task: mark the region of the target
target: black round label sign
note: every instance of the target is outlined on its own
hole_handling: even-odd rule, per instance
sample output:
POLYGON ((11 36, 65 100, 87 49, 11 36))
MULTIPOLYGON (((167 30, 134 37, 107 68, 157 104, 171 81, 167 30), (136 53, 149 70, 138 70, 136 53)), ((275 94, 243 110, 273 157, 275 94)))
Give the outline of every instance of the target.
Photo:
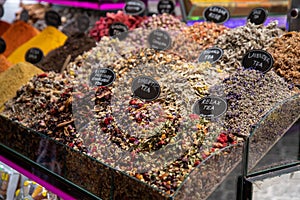
POLYGON ((29 18, 29 14, 27 10, 25 9, 23 9, 20 15, 20 20, 27 22, 28 22, 29 18))
POLYGON ((90 25, 90 21, 89 17, 85 15, 80 15, 82 16, 77 17, 77 26, 79 31, 84 32, 88 29, 90 25))
POLYGON ((124 8, 124 12, 127 14, 132 15, 140 15, 144 14, 146 6, 145 7, 145 3, 139 0, 131 0, 127 1, 124 8))
POLYGON ((139 76, 132 81, 132 85, 131 89, 135 97, 136 97, 140 99, 150 101, 154 100, 159 97, 161 90, 159 83, 154 79, 150 77, 146 76, 139 76))
POLYGON ((256 8, 252 10, 247 19, 252 23, 256 24, 257 25, 263 24, 267 18, 268 14, 266 10, 263 8, 256 8))
POLYGON ((273 65, 274 60, 271 54, 263 50, 249 50, 244 56, 242 60, 242 66, 245 68, 252 68, 256 70, 258 70, 264 73, 270 70, 273 65))
POLYGON ((209 48, 203 51, 200 55, 198 59, 198 62, 210 62, 212 64, 218 61, 222 56, 224 52, 223 51, 223 50, 217 47, 211 47, 213 48, 209 48))
POLYGON ((158 2, 157 9, 159 14, 168 13, 168 14, 172 14, 174 12, 175 6, 173 1, 171 0, 161 0, 158 2))
POLYGON ((3 5, 0 5, 0 18, 2 18, 4 14, 4 10, 3 5))
POLYGON ((4 39, 2 38, 0 38, 0 53, 1 55, 4 51, 5 53, 6 47, 6 43, 4 39))
POLYGON ((151 32, 148 37, 148 42, 151 48, 158 50, 164 50, 168 49, 171 45, 171 38, 169 34, 165 31, 163 31, 158 29, 151 32))
POLYGON ((57 28, 58 27, 61 25, 61 19, 60 15, 56 12, 52 10, 48 11, 45 14, 45 20, 47 25, 49 26, 53 26, 57 28))
POLYGON ((35 64, 39 63, 43 58, 44 55, 43 54, 42 50, 38 48, 31 48, 26 52, 25 56, 25 60, 30 63, 35 64))
POLYGON ((101 69, 97 69, 93 70, 90 76, 90 84, 93 86, 108 86, 113 83, 116 77, 115 72, 108 68, 99 68, 101 69))
POLYGON ((213 22, 219 24, 226 22, 229 19, 230 15, 229 11, 225 8, 220 6, 209 6, 211 7, 207 7, 203 12, 203 16, 205 21, 208 21, 213 22))
POLYGON ((207 96, 209 97, 205 97, 195 102, 192 109, 193 109, 193 113, 206 118, 215 118, 219 117, 224 114, 227 110, 227 101, 222 98, 215 96, 207 96))
POLYGON ((118 38, 119 40, 123 40, 127 37, 128 33, 128 28, 125 24, 118 22, 111 24, 110 28, 109 29, 109 35, 115 38, 118 38))

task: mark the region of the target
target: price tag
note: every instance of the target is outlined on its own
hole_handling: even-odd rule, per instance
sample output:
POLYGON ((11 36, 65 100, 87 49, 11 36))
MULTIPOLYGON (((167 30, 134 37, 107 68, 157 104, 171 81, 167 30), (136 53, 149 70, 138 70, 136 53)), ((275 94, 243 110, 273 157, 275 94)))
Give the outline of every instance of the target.
POLYGON ((127 14, 132 15, 143 15, 145 11, 146 7, 144 2, 139 0, 130 0, 128 1, 127 1, 124 8, 124 12, 127 14))
POLYGON ((85 15, 82 15, 76 18, 78 19, 76 20, 78 29, 80 32, 84 32, 88 29, 90 25, 90 21, 89 17, 85 15))
POLYGON ((20 15, 20 20, 27 22, 28 22, 29 18, 29 14, 27 10, 25 9, 23 9, 20 15))
POLYGON ((136 97, 143 100, 150 101, 157 99, 159 97, 161 90, 159 83, 154 79, 150 77, 146 76, 139 76, 132 81, 132 85, 131 89, 135 97, 136 97))
POLYGON ((109 35, 115 38, 118 38, 119 40, 123 40, 127 37, 128 33, 128 28, 125 24, 118 22, 116 23, 111 24, 111 25, 109 29, 109 35))
POLYGON ((266 10, 263 8, 256 8, 252 10, 247 19, 252 23, 256 24, 257 25, 263 24, 267 18, 268 14, 266 10))
POLYGON ((1 55, 4 51, 5 53, 6 47, 6 43, 4 39, 2 38, 0 38, 0 53, 1 55))
POLYGON ((93 70, 90 76, 90 82, 91 86, 107 86, 111 85, 114 81, 116 77, 115 72, 108 68, 99 68, 101 69, 97 69, 93 70))
POLYGON ((172 14, 174 12, 175 6, 174 2, 171 0, 160 0, 157 6, 158 13, 161 14, 165 13, 172 14))
POLYGON ((209 6, 211 7, 207 7, 203 12, 203 16, 206 22, 207 21, 213 22, 219 24, 226 22, 229 19, 230 15, 229 11, 226 8, 218 6, 209 6))
POLYGON ((38 48, 31 48, 26 52, 25 56, 25 60, 30 63, 35 64, 39 63, 43 58, 44 55, 43 54, 42 50, 38 48))
POLYGON ((274 60, 271 54, 263 50, 249 50, 244 56, 242 60, 242 66, 245 68, 252 68, 256 70, 258 70, 264 73, 265 73, 271 69, 273 65, 274 61, 274 60))
POLYGON ((193 113, 206 118, 215 118, 219 117, 224 114, 227 110, 227 101, 220 97, 214 96, 207 96, 209 97, 205 97, 195 102, 192 109, 193 111, 193 113))
POLYGON ((212 64, 218 61, 222 56, 224 52, 223 51, 223 50, 217 47, 211 47, 213 48, 209 48, 203 51, 200 55, 198 59, 198 62, 210 62, 212 64))
POLYGON ((150 46, 150 48, 152 48, 156 50, 164 50, 168 49, 171 45, 171 38, 169 34, 165 31, 163 31, 158 29, 151 32, 148 37, 148 42, 150 46))
POLYGON ((1 19, 4 15, 4 10, 3 5, 0 5, 0 17, 1 19))
POLYGON ((61 19, 60 15, 56 12, 52 10, 48 11, 45 14, 45 20, 47 25, 49 26, 53 26, 57 28, 58 27, 61 25, 61 19))

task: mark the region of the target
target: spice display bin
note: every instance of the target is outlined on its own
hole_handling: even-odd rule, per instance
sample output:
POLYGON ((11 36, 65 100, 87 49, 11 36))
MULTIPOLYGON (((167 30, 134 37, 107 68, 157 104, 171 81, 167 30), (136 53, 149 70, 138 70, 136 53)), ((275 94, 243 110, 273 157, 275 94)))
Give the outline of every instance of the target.
POLYGON ((210 1, 204 0, 182 0, 182 4, 184 5, 186 13, 187 19, 192 19, 196 17, 197 18, 201 17, 205 9, 210 6, 221 6, 229 10, 231 16, 235 17, 240 16, 246 16, 250 13, 252 9, 260 7, 264 8, 269 11, 269 15, 284 15, 287 13, 288 7, 288 0, 253 0, 249 1, 233 0, 227 0, 223 1, 215 0, 210 1))
POLYGON ((289 194, 283 193, 284 189, 276 192, 272 198, 276 197, 280 198, 281 197, 294 199, 296 195, 299 196, 299 192, 293 192, 300 180, 296 177, 300 172, 300 123, 299 114, 293 112, 289 114, 283 115, 291 109, 285 110, 287 106, 295 107, 299 107, 299 103, 296 98, 291 100, 283 104, 283 106, 276 108, 268 115, 263 118, 253 131, 251 135, 247 140, 244 146, 243 169, 243 174, 240 178, 238 199, 245 199, 270 198, 266 191, 270 189, 271 186, 276 185, 285 184, 285 188, 289 188, 289 194), (291 120, 297 120, 290 126, 285 123, 284 118, 288 118, 291 120), (258 141, 264 141, 263 147, 258 142, 258 141), (269 128, 276 131, 270 134, 269 128), (277 119, 277 123, 271 122, 277 119), (286 133, 285 135, 281 135, 281 133, 286 133))
POLYGON ((1 156, 14 160, 16 162, 21 162, 23 166, 37 176, 51 183, 59 185, 71 195, 84 197, 83 199, 94 199, 96 196, 102 199, 179 199, 205 199, 213 193, 219 184, 226 179, 227 175, 241 163, 244 157, 244 175, 257 170, 265 170, 271 166, 261 166, 256 170, 257 164, 273 146, 299 118, 300 114, 300 95, 296 95, 285 101, 280 103, 268 112, 255 127, 249 137, 244 144, 244 148, 238 144, 226 147, 218 152, 208 157, 189 174, 171 197, 159 190, 144 183, 139 180, 75 150, 35 131, 29 129, 14 121, 12 121, 4 116, 0 115, 0 140, 1 156))

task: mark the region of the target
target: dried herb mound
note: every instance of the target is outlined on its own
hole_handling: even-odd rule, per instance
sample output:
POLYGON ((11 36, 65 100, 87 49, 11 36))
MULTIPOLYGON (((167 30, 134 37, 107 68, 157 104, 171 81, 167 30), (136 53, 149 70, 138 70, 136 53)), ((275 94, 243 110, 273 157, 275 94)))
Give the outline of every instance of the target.
POLYGON ((244 26, 243 26, 227 31, 219 37, 215 41, 214 45, 224 50, 224 54, 220 60, 215 64, 220 68, 226 71, 230 72, 234 72, 236 68, 241 67, 241 62, 244 55, 250 50, 254 49, 258 49, 267 50, 269 46, 273 44, 275 38, 281 35, 283 31, 277 27, 277 23, 275 20, 266 26, 262 25, 256 25, 249 22, 244 26))
POLYGON ((207 49, 205 48, 211 47, 217 38, 228 30, 230 30, 228 28, 223 25, 213 23, 209 22, 201 22, 199 23, 197 22, 183 31, 186 36, 190 37, 194 40, 200 45, 202 46, 202 49, 207 49))
POLYGON ((72 106, 73 98, 72 96, 73 86, 70 79, 65 78, 58 74, 51 72, 48 74, 44 73, 33 77, 29 82, 17 91, 17 95, 12 99, 6 103, 6 107, 3 113, 13 120, 17 120, 18 121, 27 127, 46 135, 54 139, 81 151, 86 152, 86 149, 81 140, 75 128, 74 120, 72 112, 72 106))
POLYGON ((224 79, 223 83, 211 88, 211 94, 215 94, 226 98, 228 103, 228 109, 225 116, 224 126, 233 134, 244 137, 249 136, 252 126, 255 126, 264 115, 278 103, 292 96, 293 93, 290 89, 290 85, 275 73, 271 71, 265 74, 255 70, 244 70, 240 69, 228 78, 224 79))
POLYGON ((273 56, 275 61, 273 66, 276 73, 283 77, 288 81, 298 85, 300 85, 300 33, 298 32, 292 32, 284 34, 280 37, 275 39, 273 44, 272 44, 268 50, 273 56))
POLYGON ((141 27, 147 29, 153 29, 162 28, 168 30, 182 30, 186 28, 187 28, 187 26, 186 24, 182 22, 176 17, 170 14, 164 13, 161 15, 154 15, 148 18, 141 23, 141 27))
POLYGON ((116 13, 107 13, 105 17, 100 17, 100 19, 96 22, 94 26, 90 31, 90 36, 92 36, 95 40, 100 41, 100 39, 104 36, 109 36, 109 29, 111 24, 118 22, 120 22, 124 24, 128 27, 129 30, 132 30, 140 26, 140 25, 145 18, 146 17, 134 16, 128 15, 123 12, 124 11, 119 11, 116 13))

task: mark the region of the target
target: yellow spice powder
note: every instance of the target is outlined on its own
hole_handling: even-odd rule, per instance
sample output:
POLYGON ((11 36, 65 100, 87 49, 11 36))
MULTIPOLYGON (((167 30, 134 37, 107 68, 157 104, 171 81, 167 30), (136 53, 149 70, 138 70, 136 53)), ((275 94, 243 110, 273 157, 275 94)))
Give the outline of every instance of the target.
POLYGON ((12 66, 8 69, 2 73, 0 75, 0 110, 2 110, 4 103, 9 100, 16 96, 16 92, 20 87, 28 82, 34 75, 43 73, 43 71, 35 66, 29 63, 25 62, 21 62, 12 66))
POLYGON ((8 57, 8 61, 9 61, 14 64, 25 61, 25 55, 28 50, 33 47, 38 48, 42 50, 45 56, 52 50, 62 46, 65 42, 67 38, 68 37, 56 28, 52 26, 48 26, 38 35, 34 37, 19 47, 8 57))

